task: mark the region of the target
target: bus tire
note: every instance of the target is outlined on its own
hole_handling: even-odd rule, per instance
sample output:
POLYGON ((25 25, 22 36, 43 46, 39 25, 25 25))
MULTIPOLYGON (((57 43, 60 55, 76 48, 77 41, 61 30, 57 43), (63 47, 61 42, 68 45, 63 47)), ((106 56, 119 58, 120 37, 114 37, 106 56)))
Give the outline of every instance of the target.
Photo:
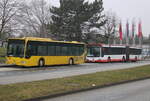
POLYGON ((40 59, 38 65, 39 67, 43 67, 45 64, 45 63, 44 59, 40 59))
POLYGON ((110 62, 111 62, 111 57, 108 57, 107 61, 110 62))
POLYGON ((69 65, 73 65, 74 63, 74 61, 71 57, 69 60, 69 65))
POLYGON ((137 55, 135 58, 135 62, 138 60, 137 55))
POLYGON ((126 62, 126 60, 124 56, 122 58, 123 63, 124 62, 126 62))

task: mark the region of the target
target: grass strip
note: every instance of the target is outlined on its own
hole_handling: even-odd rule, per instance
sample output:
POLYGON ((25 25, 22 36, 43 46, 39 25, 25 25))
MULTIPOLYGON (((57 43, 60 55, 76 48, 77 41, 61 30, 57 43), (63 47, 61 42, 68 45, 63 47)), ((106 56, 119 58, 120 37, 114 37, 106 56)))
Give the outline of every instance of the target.
POLYGON ((6 59, 5 57, 0 57, 0 61, 1 65, 3 63, 5 63, 6 59))
POLYGON ((77 90, 89 88, 93 87, 93 83, 95 87, 96 86, 101 86, 110 84, 124 81, 129 80, 139 79, 141 78, 150 77, 150 65, 146 65, 146 66, 137 67, 129 69, 117 70, 101 72, 97 72, 97 73, 83 75, 70 77, 55 79, 39 81, 33 82, 23 83, 4 85, 0 85, 0 101, 18 101, 25 100, 33 98, 46 96, 58 94, 72 91, 77 90))
POLYGON ((0 55, 6 55, 6 48, 4 48, 0 47, 0 55))
POLYGON ((5 63, 6 59, 4 56, 6 55, 6 48, 4 48, 0 47, 0 63, 5 63), (2 58, 2 56, 3 56, 3 57, 2 58))

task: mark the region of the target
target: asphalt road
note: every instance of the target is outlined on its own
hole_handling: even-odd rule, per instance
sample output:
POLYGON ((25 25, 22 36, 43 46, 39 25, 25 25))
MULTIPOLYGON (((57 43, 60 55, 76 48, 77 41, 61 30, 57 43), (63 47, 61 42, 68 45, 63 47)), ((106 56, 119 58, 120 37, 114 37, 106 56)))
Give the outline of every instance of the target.
POLYGON ((88 91, 74 94, 63 96, 51 99, 39 100, 42 101, 150 101, 150 79, 148 80, 138 81, 136 82, 124 84, 110 87, 106 88, 99 89, 95 90, 88 91))
POLYGON ((138 66, 150 64, 150 62, 148 61, 138 61, 140 62, 123 63, 86 63, 81 65, 65 66, 57 66, 45 67, 49 69, 35 70, 30 68, 28 72, 28 70, 24 70, 24 67, 22 70, 16 71, 0 71, 0 84, 8 84, 17 83, 26 82, 42 80, 50 79, 59 78, 65 77, 78 75, 92 73, 103 71, 113 70, 117 69, 132 68, 136 66, 138 66))

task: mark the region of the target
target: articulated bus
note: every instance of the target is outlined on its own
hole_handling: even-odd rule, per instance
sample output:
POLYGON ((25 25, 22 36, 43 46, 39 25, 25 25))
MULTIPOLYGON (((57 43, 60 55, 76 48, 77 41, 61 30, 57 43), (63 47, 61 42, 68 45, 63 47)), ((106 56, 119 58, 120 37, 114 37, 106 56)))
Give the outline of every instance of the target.
POLYGON ((20 66, 39 66, 41 67, 47 65, 55 65, 68 64, 72 65, 73 64, 80 64, 84 63, 85 59, 86 51, 85 44, 83 43, 78 42, 74 41, 55 41, 48 38, 43 38, 27 37, 23 37, 25 38, 20 38, 8 39, 7 57, 7 64, 14 64, 20 66))
POLYGON ((89 62, 119 62, 124 61, 122 62, 129 61, 137 61, 141 59, 141 53, 142 49, 140 48, 133 47, 129 47, 121 45, 110 45, 94 44, 90 44, 88 45, 87 46, 87 54, 86 61, 89 62))

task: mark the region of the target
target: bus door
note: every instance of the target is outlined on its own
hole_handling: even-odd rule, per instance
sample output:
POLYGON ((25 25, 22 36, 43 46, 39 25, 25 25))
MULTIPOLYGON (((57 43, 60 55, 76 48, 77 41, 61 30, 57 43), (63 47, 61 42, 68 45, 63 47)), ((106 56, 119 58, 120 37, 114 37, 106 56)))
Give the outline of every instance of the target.
POLYGON ((130 57, 130 50, 129 46, 126 46, 126 61, 129 61, 130 57))

